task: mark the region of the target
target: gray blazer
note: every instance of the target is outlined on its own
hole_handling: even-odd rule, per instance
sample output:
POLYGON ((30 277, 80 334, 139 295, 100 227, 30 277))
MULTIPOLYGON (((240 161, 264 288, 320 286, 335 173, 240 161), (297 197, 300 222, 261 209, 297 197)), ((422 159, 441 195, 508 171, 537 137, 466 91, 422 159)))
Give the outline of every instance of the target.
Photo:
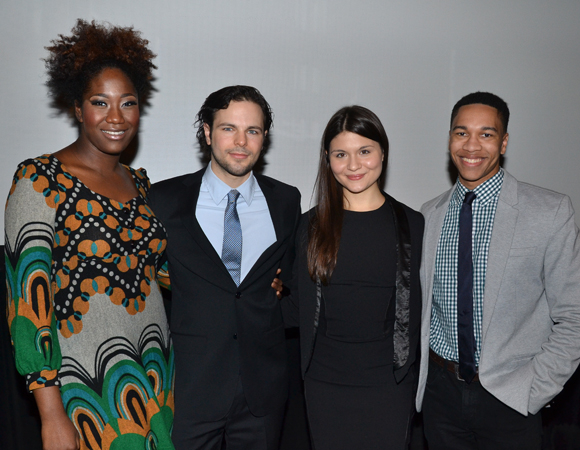
MULTIPOLYGON (((482 341, 479 375, 482 386, 502 402, 524 415, 536 413, 559 393, 580 362, 580 239, 570 198, 564 195, 518 181, 506 171, 496 211, 489 251, 483 304, 482 341)), ((425 218, 425 229, 421 273, 423 308, 421 328, 421 363, 416 405, 420 412, 428 373, 429 341, 435 257, 445 214, 454 188, 423 205, 421 210, 425 218)))

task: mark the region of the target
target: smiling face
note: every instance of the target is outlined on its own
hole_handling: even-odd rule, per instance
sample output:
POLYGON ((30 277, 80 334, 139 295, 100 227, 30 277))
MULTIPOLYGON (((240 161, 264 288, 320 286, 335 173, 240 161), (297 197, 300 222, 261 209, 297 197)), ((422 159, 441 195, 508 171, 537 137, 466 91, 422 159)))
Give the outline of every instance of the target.
POLYGON ((137 92, 129 78, 118 68, 106 68, 93 78, 83 96, 81 105, 75 105, 75 114, 80 124, 80 134, 79 141, 87 150, 113 155, 119 155, 129 144, 138 130, 140 114, 139 110, 137 92))
POLYGON ((459 173, 460 182, 467 188, 472 190, 495 175, 500 169, 500 156, 505 153, 508 140, 508 133, 504 133, 501 121, 495 108, 482 104, 469 104, 461 107, 452 123, 452 127, 450 131, 449 146, 450 155, 459 173))
POLYGON ((227 108, 218 110, 215 114, 211 131, 208 124, 204 124, 206 143, 211 146, 211 152, 212 170, 220 179, 234 189, 247 180, 253 167, 258 160, 263 146, 265 136, 264 127, 264 118, 260 106, 253 102, 247 101, 232 101, 227 108))
POLYGON ((331 169, 335 178, 344 188, 344 196, 348 201, 358 195, 379 191, 378 180, 382 172, 383 152, 378 142, 348 131, 343 131, 331 140, 329 147, 328 154, 331 169))

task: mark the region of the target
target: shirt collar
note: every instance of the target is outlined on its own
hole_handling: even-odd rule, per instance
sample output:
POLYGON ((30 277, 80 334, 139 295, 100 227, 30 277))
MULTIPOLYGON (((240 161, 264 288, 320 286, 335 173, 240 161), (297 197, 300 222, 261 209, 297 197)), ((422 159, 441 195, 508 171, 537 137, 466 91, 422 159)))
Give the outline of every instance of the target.
MULTIPOLYGON (((475 201, 482 205, 485 204, 495 197, 499 195, 503 183, 504 175, 504 171, 501 167, 497 174, 496 174, 488 180, 476 187, 473 191, 476 195, 475 201)), ((458 180, 456 184, 456 188, 452 196, 451 202, 457 205, 462 205, 465 195, 469 190, 458 180)))
MULTIPOLYGON (((233 189, 220 179, 216 175, 211 168, 211 160, 203 176, 202 182, 206 187, 212 199, 217 206, 223 199, 233 189)), ((236 188, 240 195, 248 206, 251 205, 256 187, 257 182, 252 172, 247 180, 243 184, 236 188)))

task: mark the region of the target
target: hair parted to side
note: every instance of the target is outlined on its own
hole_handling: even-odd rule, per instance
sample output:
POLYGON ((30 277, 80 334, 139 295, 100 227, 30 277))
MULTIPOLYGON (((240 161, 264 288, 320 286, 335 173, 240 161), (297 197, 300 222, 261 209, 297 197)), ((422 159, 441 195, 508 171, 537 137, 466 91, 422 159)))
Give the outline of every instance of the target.
POLYGON ((209 158, 211 154, 211 146, 207 144, 204 129, 204 124, 207 124, 211 131, 216 112, 221 109, 227 109, 229 105, 232 101, 238 102, 245 101, 249 101, 255 103, 261 108, 264 119, 264 147, 267 147, 270 136, 269 131, 273 123, 273 114, 270 106, 260 92, 255 87, 240 85, 225 87, 212 93, 206 99, 196 116, 196 120, 194 124, 197 128, 196 136, 202 152, 209 158))
POLYGON ((477 91, 469 94, 460 99, 454 106, 452 110, 450 124, 450 129, 453 125, 453 122, 458 113, 460 108, 463 106, 474 104, 483 104, 494 108, 498 111, 498 115, 503 127, 503 134, 507 133, 510 113, 507 103, 503 99, 496 95, 488 92, 477 91))
POLYGON ((354 105, 342 108, 333 115, 326 127, 322 137, 318 172, 315 185, 317 204, 315 208, 315 214, 311 217, 307 253, 307 261, 309 274, 313 281, 320 280, 325 286, 329 283, 336 265, 341 236, 344 211, 343 187, 335 178, 330 166, 328 153, 331 141, 338 135, 345 131, 351 132, 372 140, 378 143, 383 151, 384 157, 382 172, 378 182, 381 187, 385 175, 389 148, 388 138, 380 119, 370 110, 361 106, 354 105))
POLYGON ((156 56, 148 47, 148 41, 140 37, 140 32, 130 27, 119 27, 108 24, 99 24, 94 21, 90 22, 78 19, 69 36, 59 35, 58 39, 52 40, 51 46, 45 47, 49 52, 49 56, 44 60, 48 78, 46 84, 55 106, 64 111, 70 112, 76 103, 80 103, 92 79, 106 68, 117 68, 123 71, 132 82, 138 94, 140 107, 145 105, 152 90, 153 70, 157 67, 151 62, 156 56))

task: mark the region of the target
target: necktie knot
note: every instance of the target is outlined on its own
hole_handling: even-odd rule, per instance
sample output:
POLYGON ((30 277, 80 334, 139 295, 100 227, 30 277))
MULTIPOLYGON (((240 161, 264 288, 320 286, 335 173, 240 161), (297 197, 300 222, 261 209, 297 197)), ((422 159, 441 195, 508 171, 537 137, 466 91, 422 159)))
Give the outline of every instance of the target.
POLYGON ((466 203, 470 205, 471 205, 475 198, 476 198, 476 194, 472 191, 467 191, 469 192, 466 192, 463 203, 465 204, 466 203))
POLYGON ((237 203, 237 200, 240 194, 240 192, 234 189, 232 189, 232 190, 228 192, 228 203, 237 203))

